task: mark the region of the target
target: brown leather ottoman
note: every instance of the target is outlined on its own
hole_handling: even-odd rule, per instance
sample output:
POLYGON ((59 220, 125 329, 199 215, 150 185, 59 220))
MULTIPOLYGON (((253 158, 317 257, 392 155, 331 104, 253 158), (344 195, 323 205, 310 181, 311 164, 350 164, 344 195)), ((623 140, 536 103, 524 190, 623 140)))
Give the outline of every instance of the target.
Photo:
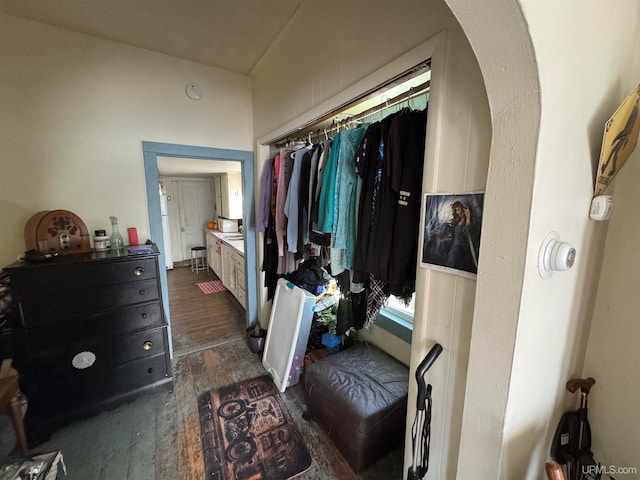
POLYGON ((306 372, 304 394, 308 409, 308 416, 317 420, 357 474, 403 442, 405 430, 409 371, 407 367, 379 349, 366 344, 358 344, 337 354, 328 356, 308 366, 306 372))

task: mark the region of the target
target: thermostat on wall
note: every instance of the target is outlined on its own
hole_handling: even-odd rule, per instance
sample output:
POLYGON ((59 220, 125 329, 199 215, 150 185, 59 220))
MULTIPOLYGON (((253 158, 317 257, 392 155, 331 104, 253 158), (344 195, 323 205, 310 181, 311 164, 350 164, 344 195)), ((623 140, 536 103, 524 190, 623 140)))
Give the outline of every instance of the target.
POLYGON ((601 221, 607 220, 611 217, 613 210, 614 203, 613 196, 609 195, 601 195, 593 198, 590 209, 590 218, 594 220, 601 221))

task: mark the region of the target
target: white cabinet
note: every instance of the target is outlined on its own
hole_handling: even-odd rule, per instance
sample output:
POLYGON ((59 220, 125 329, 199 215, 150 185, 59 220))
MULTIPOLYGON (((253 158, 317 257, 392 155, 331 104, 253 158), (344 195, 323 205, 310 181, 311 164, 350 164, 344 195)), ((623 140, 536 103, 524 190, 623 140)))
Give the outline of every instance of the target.
POLYGON ((221 262, 222 252, 221 250, 222 240, 217 237, 214 233, 208 230, 207 233, 207 243, 208 263, 213 272, 220 278, 222 279, 222 267, 221 262))
POLYGON ((246 308, 245 274, 244 261, 244 256, 239 253, 233 248, 223 242, 222 245, 222 273, 221 280, 226 287, 238 300, 241 305, 246 308))
POLYGON ((242 184, 241 172, 229 172, 215 177, 215 181, 216 215, 231 219, 243 219, 242 184))
POLYGON ((215 261, 215 257, 216 253, 215 252, 216 237, 207 230, 206 238, 207 248, 207 261, 210 269, 217 273, 214 267, 215 261))
POLYGON ((215 250, 213 262, 213 270, 220 279, 222 275, 222 240, 216 237, 215 242, 215 250))

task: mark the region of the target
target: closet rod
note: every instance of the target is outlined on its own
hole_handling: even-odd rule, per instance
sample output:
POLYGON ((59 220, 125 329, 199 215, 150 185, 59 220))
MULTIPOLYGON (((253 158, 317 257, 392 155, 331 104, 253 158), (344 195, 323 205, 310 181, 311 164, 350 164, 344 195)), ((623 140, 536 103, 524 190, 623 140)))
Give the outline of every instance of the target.
POLYGON ((426 93, 429 89, 430 85, 430 80, 422 84, 412 87, 408 90, 392 98, 388 99, 384 102, 357 114, 339 121, 334 120, 330 127, 326 128, 318 128, 314 133, 313 129, 306 133, 297 135, 289 138, 289 141, 302 140, 306 140, 309 135, 313 138, 338 130, 362 119, 389 108, 397 105, 416 96, 426 93))
POLYGON ((348 119, 349 120, 353 119, 357 120, 371 115, 398 104, 420 94, 429 89, 430 85, 430 81, 425 82, 425 83, 412 87, 408 90, 390 99, 385 100, 385 102, 359 113, 348 119))

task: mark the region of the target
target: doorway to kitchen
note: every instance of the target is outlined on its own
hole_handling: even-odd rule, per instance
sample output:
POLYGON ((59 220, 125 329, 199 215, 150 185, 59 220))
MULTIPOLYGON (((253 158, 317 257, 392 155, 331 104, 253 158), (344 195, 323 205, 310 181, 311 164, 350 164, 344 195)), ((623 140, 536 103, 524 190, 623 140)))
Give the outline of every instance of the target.
MULTIPOLYGON (((165 266, 165 235, 163 234, 158 162, 160 158, 178 159, 185 158, 201 161, 227 161, 240 162, 241 167, 242 189, 244 193, 242 197, 242 221, 244 228, 244 259, 246 275, 246 301, 245 322, 246 326, 253 324, 257 318, 257 310, 256 245, 253 209, 254 199, 254 166, 253 153, 249 151, 222 149, 217 148, 148 142, 142 142, 151 239, 157 244, 161 252, 159 263, 165 266)), ((166 269, 161 268, 160 272, 163 302, 169 326, 170 338, 172 338, 172 323, 169 298, 169 288, 166 269)), ((174 346, 171 340, 171 356, 174 357, 174 346)))
MULTIPOLYGON (((215 235, 222 235, 215 226, 224 218, 233 218, 235 222, 242 224, 242 206, 241 163, 236 161, 204 161, 195 159, 158 157, 158 167, 162 206, 162 215, 169 298, 172 326, 171 332, 174 355, 178 357, 237 339, 242 336, 245 326, 245 310, 236 296, 229 279, 217 266, 218 254, 211 246, 215 235), (208 268, 192 271, 191 264, 192 250, 195 246, 204 248, 197 251, 199 258, 206 254, 204 261, 208 268), (237 208, 229 209, 231 203, 237 208), (230 185, 235 188, 222 188, 230 185)), ((235 241, 236 249, 243 251, 243 233, 233 233, 235 241)), ((243 279, 241 289, 245 292, 246 286, 243 279)))

